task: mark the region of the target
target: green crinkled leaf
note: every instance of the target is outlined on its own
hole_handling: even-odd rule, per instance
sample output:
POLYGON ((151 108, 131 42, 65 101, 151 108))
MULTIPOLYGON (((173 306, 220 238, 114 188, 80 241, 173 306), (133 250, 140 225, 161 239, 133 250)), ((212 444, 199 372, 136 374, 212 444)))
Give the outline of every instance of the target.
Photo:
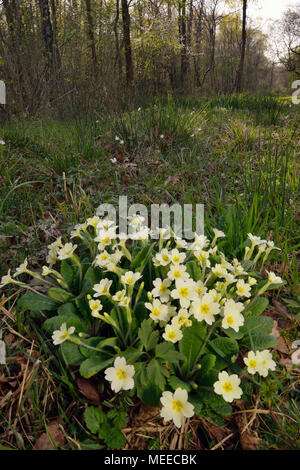
POLYGON ((142 354, 142 351, 137 349, 133 347, 129 347, 125 350, 118 354, 119 357, 125 357, 127 364, 128 364, 132 365, 133 364, 139 359, 142 354))
POLYGON ((165 387, 166 380, 166 376, 168 376, 168 372, 165 368, 165 367, 160 364, 157 360, 153 359, 149 362, 148 369, 148 375, 150 379, 150 380, 154 380, 154 383, 163 391, 165 387))
POLYGON ((197 390, 196 395, 197 399, 202 403, 209 409, 211 409, 217 413, 224 416, 229 416, 232 412, 232 408, 230 404, 226 402, 225 401, 221 395, 217 395, 214 391, 202 390, 197 390))
POLYGON ((86 279, 83 281, 83 285, 80 294, 76 297, 76 301, 80 300, 87 296, 90 292, 92 288, 93 284, 90 279, 86 279))
POLYGON ((186 369, 189 364, 191 368, 196 360, 197 355, 198 355, 203 344, 204 340, 206 336, 206 327, 204 322, 199 322, 192 318, 193 325, 190 327, 183 328, 183 337, 181 341, 181 350, 186 359, 183 365, 183 370, 187 370, 186 369))
POLYGON ((18 301, 17 305, 21 308, 26 310, 39 311, 53 311, 57 309, 59 305, 58 303, 48 297, 42 296, 34 292, 28 290, 18 301))
POLYGON ((153 321, 150 319, 143 321, 138 331, 138 335, 142 343, 146 350, 147 351, 154 349, 157 344, 159 336, 159 332, 154 330, 153 329, 153 321))
POLYGON ((123 448, 126 444, 126 439, 125 437, 119 429, 115 428, 110 428, 109 432, 105 434, 104 440, 107 445, 109 448, 119 450, 123 448))
POLYGON ((212 354, 205 354, 200 358, 199 363, 201 365, 201 369, 199 371, 200 376, 207 374, 215 365, 216 361, 216 356, 212 354))
POLYGON ((69 341, 66 341, 60 345, 60 349, 63 356, 65 360, 68 365, 79 366, 85 359, 85 358, 81 353, 79 346, 69 341))
POLYGON ((244 313, 246 317, 256 317, 262 314, 267 308, 269 304, 268 298, 264 297, 258 297, 250 303, 246 308, 244 313))
POLYGON ((73 298, 73 295, 65 290, 60 288, 58 288, 52 287, 54 288, 50 288, 47 292, 47 294, 49 297, 57 302, 62 303, 66 303, 71 299, 73 298))
POLYGON ((173 375, 171 376, 169 376, 167 380, 168 380, 169 385, 171 386, 174 391, 178 388, 180 388, 188 391, 189 393, 192 389, 192 388, 190 384, 186 382, 183 381, 177 377, 173 375))
POLYGON ((73 303, 66 303, 58 307, 57 313, 60 315, 78 315, 79 312, 78 311, 76 307, 73 303))
POLYGON ((245 323, 242 328, 245 335, 241 342, 245 346, 249 349, 260 350, 271 348, 277 344, 277 339, 270 335, 273 328, 274 322, 272 318, 264 316, 260 316, 258 317, 249 317, 245 319, 245 323))
POLYGON ((75 275, 72 263, 71 261, 67 259, 68 260, 63 260, 61 263, 60 271, 62 276, 69 287, 71 289, 72 289, 74 282, 75 275))
POLYGON ((201 280, 202 276, 202 271, 199 265, 196 261, 193 260, 186 263, 187 272, 188 272, 193 280, 197 282, 197 281, 201 280))
POLYGON ((66 322, 67 329, 74 325, 76 333, 81 332, 85 332, 86 330, 86 326, 85 324, 79 316, 72 314, 63 314, 61 315, 55 316, 48 319, 44 322, 43 327, 44 330, 51 334, 56 330, 59 330, 62 324, 66 322))
POLYGON ((107 414, 108 418, 112 421, 113 425, 118 429, 122 429, 123 428, 127 425, 128 417, 126 411, 118 408, 112 408, 107 414))
MULTIPOLYGON (((88 339, 81 338, 81 342, 95 348, 98 348, 98 346, 101 342, 101 338, 99 337, 92 337, 90 338, 86 338, 88 339)), ((83 346, 80 346, 80 351, 82 355, 86 358, 93 356, 98 353, 96 353, 96 352, 83 346)), ((100 350, 99 348, 99 352, 101 352, 100 350)))
POLYGON ((184 359, 184 355, 176 350, 173 344, 166 342, 158 344, 155 348, 155 355, 156 357, 161 359, 165 362, 173 363, 184 359))
POLYGON ((147 261, 150 255, 155 244, 154 242, 153 244, 145 246, 142 250, 139 251, 137 255, 132 262, 131 267, 131 269, 132 271, 141 270, 147 261))
POLYGON ((112 358, 108 358, 108 356, 107 355, 95 353, 95 356, 90 357, 86 359, 85 360, 81 365, 80 368, 80 374, 85 378, 89 378, 95 375, 100 371, 107 367, 108 367, 112 366, 114 359, 112 358))
POLYGON ((93 433, 98 433, 102 425, 106 423, 107 419, 105 413, 103 412, 98 408, 91 406, 90 406, 85 409, 84 416, 85 421, 88 429, 93 433))
POLYGON ((208 342, 207 349, 212 352, 216 355, 216 360, 214 368, 217 370, 220 370, 226 367, 231 361, 232 356, 234 356, 238 353, 239 349, 238 343, 234 339, 225 337, 220 337, 212 340, 208 342))
POLYGON ((154 378, 150 378, 147 370, 145 364, 142 363, 136 372, 135 377, 135 383, 137 390, 137 396, 147 405, 155 407, 160 405, 160 399, 162 392, 160 388, 155 384, 154 378))

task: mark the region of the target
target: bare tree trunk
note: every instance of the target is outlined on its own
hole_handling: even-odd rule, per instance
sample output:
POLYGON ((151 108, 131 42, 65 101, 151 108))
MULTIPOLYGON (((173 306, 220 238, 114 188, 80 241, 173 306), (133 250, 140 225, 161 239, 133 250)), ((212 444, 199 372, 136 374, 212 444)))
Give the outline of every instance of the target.
POLYGON ((180 26, 179 30, 181 46, 181 76, 180 74, 182 88, 184 88, 186 84, 187 73, 188 69, 187 43, 186 19, 186 0, 180 0, 179 2, 180 22, 180 26))
POLYGON ((48 79, 54 71, 54 39, 52 25, 50 15, 50 10, 48 0, 39 0, 39 6, 41 15, 42 25, 42 34, 44 45, 45 53, 44 53, 46 60, 46 64, 48 79))
POLYGON ((116 55, 116 61, 118 65, 119 75, 120 79, 122 75, 122 63, 120 51, 119 37, 118 28, 120 12, 120 5, 119 1, 121 0, 116 0, 116 14, 114 24, 115 45, 116 55))
POLYGON ((95 81, 97 79, 98 71, 98 64, 96 50, 94 31, 93 17, 92 12, 91 0, 85 0, 87 17, 87 31, 91 53, 92 60, 93 66, 93 73, 95 81))
POLYGON ((129 9, 128 0, 121 0, 122 10, 123 33, 124 45, 125 54, 126 72, 126 79, 127 85, 131 86, 133 79, 133 70, 132 51, 131 47, 130 26, 130 16, 129 9))
POLYGON ((242 91, 243 85, 244 65, 245 61, 246 39, 247 40, 246 24, 247 18, 247 0, 243 0, 243 12, 242 33, 242 39, 241 54, 239 66, 237 73, 236 82, 236 90, 239 94, 242 91))

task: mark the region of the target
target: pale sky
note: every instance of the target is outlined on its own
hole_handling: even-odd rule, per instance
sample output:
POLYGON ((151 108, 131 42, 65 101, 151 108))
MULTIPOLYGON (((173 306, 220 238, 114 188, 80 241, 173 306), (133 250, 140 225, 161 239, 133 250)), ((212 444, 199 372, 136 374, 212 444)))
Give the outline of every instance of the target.
POLYGON ((263 28, 266 32, 269 20, 273 20, 280 19, 282 15, 286 9, 295 7, 296 5, 300 5, 300 0, 248 0, 248 15, 251 19, 255 21, 261 19, 261 23, 263 26, 263 28))

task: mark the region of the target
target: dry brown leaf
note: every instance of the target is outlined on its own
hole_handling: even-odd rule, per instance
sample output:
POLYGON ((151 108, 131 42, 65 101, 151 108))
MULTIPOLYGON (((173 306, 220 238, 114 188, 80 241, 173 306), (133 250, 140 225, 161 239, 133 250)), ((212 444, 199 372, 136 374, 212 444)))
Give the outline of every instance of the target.
POLYGON ((278 328, 278 323, 275 319, 274 321, 274 325, 271 334, 273 336, 277 339, 277 343, 273 348, 273 349, 285 354, 288 354, 289 352, 289 348, 284 338, 282 337, 278 328))
POLYGON ((55 448, 59 448, 63 445, 65 440, 64 436, 62 432, 59 428, 59 421, 55 421, 49 425, 48 428, 48 432, 43 433, 36 441, 34 446, 34 450, 55 450, 55 448), (48 435, 48 434, 49 433, 51 436, 52 440, 55 445, 55 447, 53 445, 48 435))
POLYGON ((79 392, 83 395, 89 400, 97 402, 100 402, 100 396, 98 391, 94 383, 91 381, 81 377, 80 376, 77 380, 77 384, 78 386, 79 392))

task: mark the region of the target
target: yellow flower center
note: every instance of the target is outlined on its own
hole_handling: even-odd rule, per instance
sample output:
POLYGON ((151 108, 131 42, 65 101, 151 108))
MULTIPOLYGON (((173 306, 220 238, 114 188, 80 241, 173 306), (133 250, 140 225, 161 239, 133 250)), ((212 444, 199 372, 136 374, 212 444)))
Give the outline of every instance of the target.
POLYGON ((203 290, 204 289, 198 288, 195 289, 196 293, 198 293, 200 296, 202 294, 203 290))
POLYGON ((238 292, 240 293, 244 293, 244 288, 240 286, 239 288, 238 286, 238 292))
POLYGON ((176 262, 178 262, 180 259, 180 257, 176 255, 173 257, 173 261, 176 262))
POLYGON ((105 260, 109 257, 105 254, 101 255, 101 260, 105 260))
POLYGON ((125 370, 121 369, 119 369, 116 373, 117 377, 121 380, 125 380, 127 376, 127 374, 125 370))
POLYGON ((256 366, 256 361, 254 360, 250 360, 249 363, 249 367, 251 368, 255 368, 256 366))
POLYGON ((160 311, 156 308, 154 308, 152 313, 154 313, 152 314, 158 317, 160 315, 160 311))
POLYGON ((109 237, 104 237, 106 238, 102 239, 102 241, 104 244, 108 244, 110 241, 109 237))
POLYGON ((179 316, 178 320, 178 324, 183 324, 185 322, 186 318, 183 316, 179 316))
POLYGON ((210 308, 207 304, 203 304, 200 306, 200 310, 202 314, 208 314, 210 310, 210 308))
POLYGON ((179 291, 179 295, 184 298, 188 296, 188 288, 186 287, 184 288, 180 288, 179 291))
POLYGON ((181 275, 180 271, 174 271, 174 277, 176 278, 180 278, 181 276, 181 275))
POLYGON ((61 338, 64 339, 68 337, 68 332, 67 331, 63 333, 62 332, 61 338))
POLYGON ((169 257, 167 255, 163 255, 162 258, 164 262, 165 262, 169 261, 169 257))
POLYGON ((231 383, 229 382, 225 382, 223 385, 223 389, 225 392, 229 392, 232 391, 233 388, 231 383))
POLYGON ((182 402, 179 400, 174 400, 172 405, 172 409, 176 411, 176 412, 180 412, 182 410, 183 406, 182 402))
POLYGON ((172 340, 176 337, 174 336, 176 336, 174 331, 172 331, 168 333, 168 338, 172 340))
POLYGON ((167 291, 167 287, 165 285, 161 284, 160 289, 161 292, 165 293, 167 291))
POLYGON ((126 280, 127 283, 130 284, 133 282, 133 278, 132 277, 128 277, 126 280))
POLYGON ((228 316, 227 318, 227 322, 230 326, 231 325, 234 323, 234 320, 232 316, 228 316))

